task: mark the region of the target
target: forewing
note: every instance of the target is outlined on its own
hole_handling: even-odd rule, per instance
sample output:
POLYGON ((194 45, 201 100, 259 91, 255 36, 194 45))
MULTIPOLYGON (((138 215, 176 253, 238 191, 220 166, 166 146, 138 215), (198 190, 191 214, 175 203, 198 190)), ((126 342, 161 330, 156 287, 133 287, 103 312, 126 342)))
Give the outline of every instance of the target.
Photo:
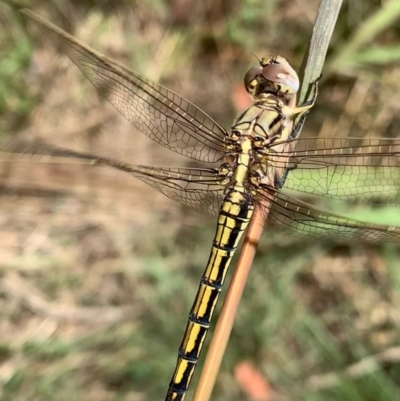
POLYGON ((95 87, 101 96, 105 98, 130 122, 139 130, 153 140, 171 150, 183 155, 202 162, 211 163, 220 159, 224 153, 224 139, 226 132, 223 128, 204 112, 192 103, 160 85, 153 82, 99 54, 64 31, 29 10, 23 10, 24 14, 39 25, 42 29, 78 67, 95 87))

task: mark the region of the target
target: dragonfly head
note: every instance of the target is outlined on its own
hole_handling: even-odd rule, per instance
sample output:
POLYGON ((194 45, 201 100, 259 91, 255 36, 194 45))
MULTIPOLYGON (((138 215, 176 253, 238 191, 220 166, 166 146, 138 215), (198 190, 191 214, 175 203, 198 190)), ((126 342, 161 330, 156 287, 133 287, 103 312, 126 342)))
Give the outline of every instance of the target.
POLYGON ((251 96, 256 99, 263 94, 271 93, 276 95, 281 98, 289 99, 299 90, 299 79, 296 73, 285 58, 281 56, 275 56, 271 57, 265 57, 259 60, 260 64, 249 69, 244 78, 244 82, 246 89, 251 96))

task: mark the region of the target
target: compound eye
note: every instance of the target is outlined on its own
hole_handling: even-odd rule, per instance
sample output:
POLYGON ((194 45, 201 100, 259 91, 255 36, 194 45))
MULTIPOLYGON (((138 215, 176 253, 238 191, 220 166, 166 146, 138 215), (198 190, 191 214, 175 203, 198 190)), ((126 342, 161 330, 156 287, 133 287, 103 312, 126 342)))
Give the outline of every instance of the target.
POLYGON ((299 80, 296 73, 294 71, 288 64, 272 64, 265 66, 262 70, 261 74, 268 80, 272 82, 277 83, 289 88, 292 93, 296 93, 299 88, 299 80))
POLYGON ((260 74, 262 70, 262 66, 256 66, 249 69, 244 78, 244 84, 247 90, 251 92, 251 90, 255 88, 257 84, 257 81, 256 76, 260 74))

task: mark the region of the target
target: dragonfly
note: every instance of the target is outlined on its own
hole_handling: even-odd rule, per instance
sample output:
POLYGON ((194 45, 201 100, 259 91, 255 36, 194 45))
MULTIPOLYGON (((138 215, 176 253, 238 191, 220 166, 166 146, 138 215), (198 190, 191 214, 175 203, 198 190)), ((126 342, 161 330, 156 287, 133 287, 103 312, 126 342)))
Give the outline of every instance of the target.
POLYGON ((96 166, 105 166, 127 173, 151 186, 171 199, 203 213, 217 217, 217 225, 208 261, 197 292, 179 350, 176 365, 165 397, 165 401, 184 400, 193 376, 229 266, 256 207, 260 209, 268 219, 269 224, 293 229, 297 233, 314 235, 318 240, 333 237, 342 240, 359 240, 400 242, 400 227, 366 223, 335 213, 304 200, 304 195, 322 199, 373 204, 399 205, 400 168, 400 139, 335 137, 331 138, 300 138, 299 133, 305 117, 316 101, 318 90, 317 81, 312 84, 312 99, 296 106, 296 94, 299 88, 299 77, 283 56, 262 57, 259 64, 249 69, 244 78, 244 85, 253 103, 237 117, 230 129, 225 129, 201 109, 181 96, 100 54, 66 32, 29 10, 23 10, 24 15, 39 26, 43 32, 72 60, 94 86, 101 97, 105 98, 138 130, 164 147, 208 166, 195 168, 177 167, 157 167, 130 164, 114 159, 33 142, 12 142, 1 149, 1 153, 10 157, 29 155, 41 159, 46 157, 72 159, 96 166))

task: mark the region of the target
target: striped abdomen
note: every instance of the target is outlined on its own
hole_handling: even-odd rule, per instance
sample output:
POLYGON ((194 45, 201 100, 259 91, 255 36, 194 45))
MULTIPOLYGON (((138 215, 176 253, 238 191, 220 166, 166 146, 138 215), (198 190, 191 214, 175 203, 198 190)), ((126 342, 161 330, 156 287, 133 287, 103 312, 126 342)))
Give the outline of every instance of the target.
POLYGON ((249 222, 254 208, 251 202, 244 198, 247 196, 243 193, 243 187, 237 188, 233 186, 226 195, 219 214, 216 233, 207 266, 201 280, 197 294, 189 315, 189 319, 179 353, 176 368, 170 383, 166 401, 183 400, 194 372, 196 364, 199 358, 221 290, 229 266, 240 239, 249 222))

